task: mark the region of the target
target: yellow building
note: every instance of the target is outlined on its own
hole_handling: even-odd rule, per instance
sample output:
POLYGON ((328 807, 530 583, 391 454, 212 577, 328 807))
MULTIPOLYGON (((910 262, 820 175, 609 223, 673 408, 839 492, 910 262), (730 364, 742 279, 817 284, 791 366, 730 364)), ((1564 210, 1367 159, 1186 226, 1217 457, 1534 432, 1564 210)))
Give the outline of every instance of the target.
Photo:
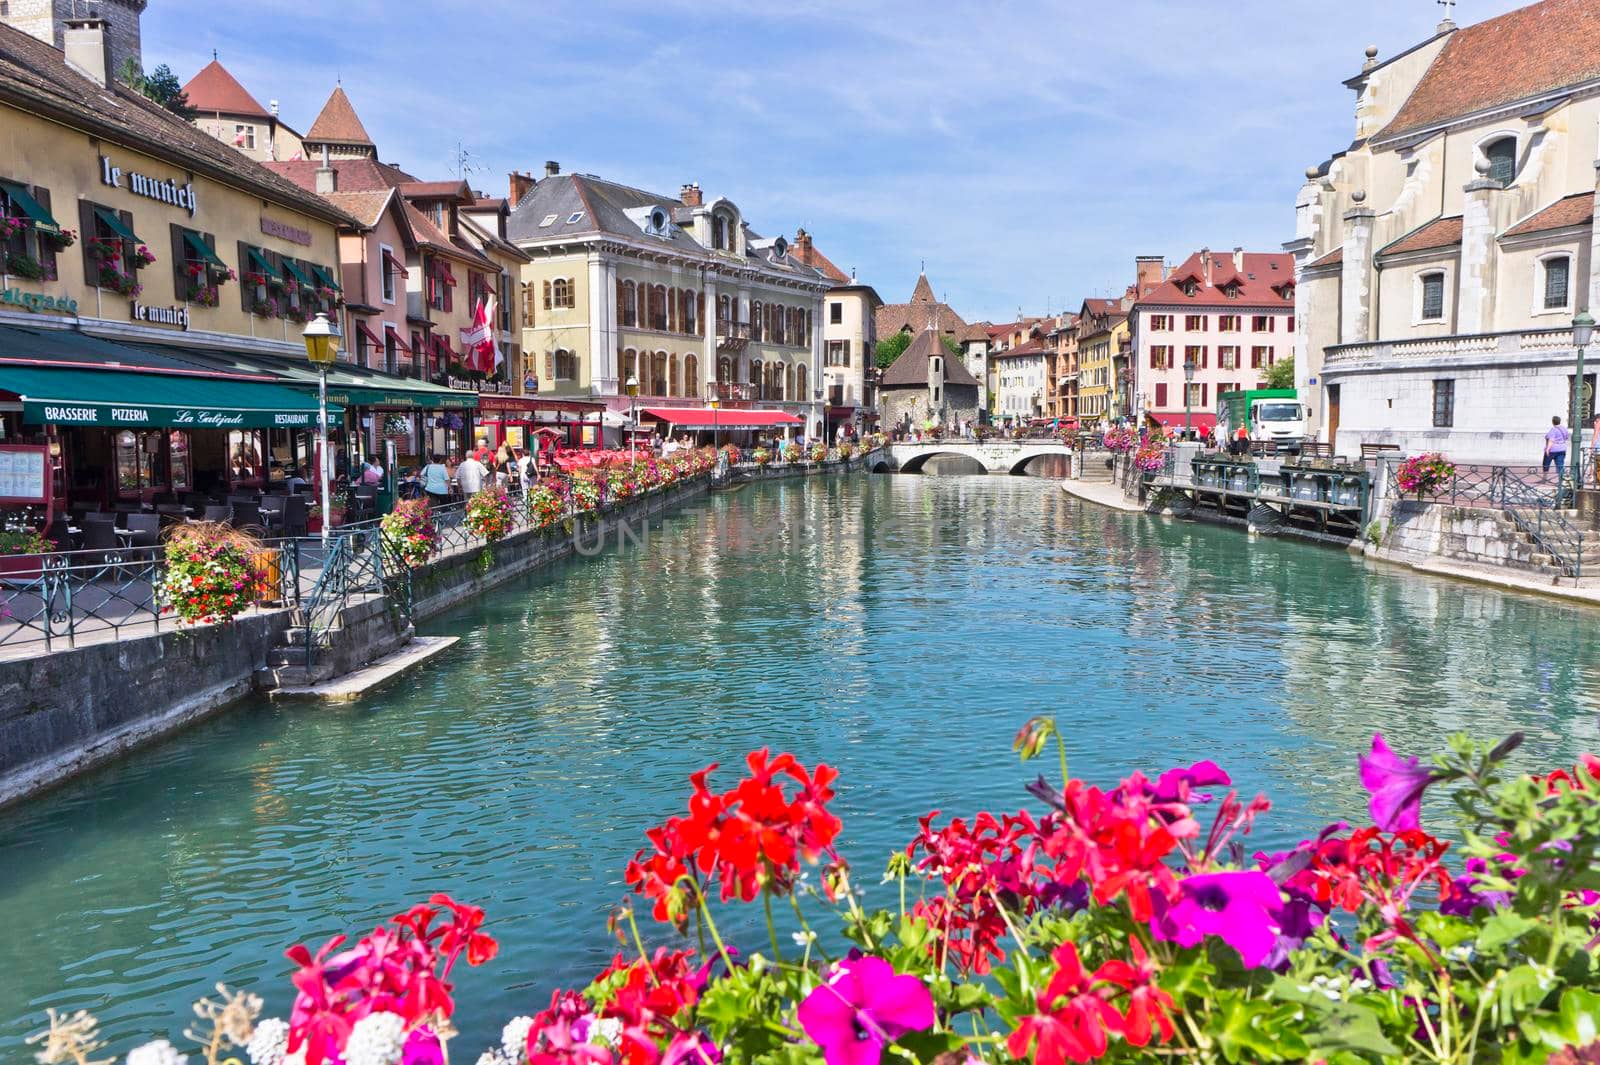
MULTIPOLYGON (((5 445, 39 446, 51 456, 50 498, 57 506, 136 502, 147 505, 165 497, 271 488, 297 468, 311 480, 316 424, 315 379, 307 369, 301 331, 318 312, 338 320, 343 302, 337 229, 354 223, 343 211, 271 173, 110 77, 111 55, 106 24, 94 17, 68 21, 61 48, 0 24, 0 219, 4 253, 0 283, 0 421, 5 445)), ((348 367, 337 372, 339 384, 380 393, 394 384, 348 367)))
POLYGON ((1125 348, 1128 336, 1127 318, 1120 301, 1093 298, 1085 300, 1079 313, 1078 364, 1078 416, 1085 426, 1118 418, 1126 411, 1118 409, 1117 354, 1125 348))

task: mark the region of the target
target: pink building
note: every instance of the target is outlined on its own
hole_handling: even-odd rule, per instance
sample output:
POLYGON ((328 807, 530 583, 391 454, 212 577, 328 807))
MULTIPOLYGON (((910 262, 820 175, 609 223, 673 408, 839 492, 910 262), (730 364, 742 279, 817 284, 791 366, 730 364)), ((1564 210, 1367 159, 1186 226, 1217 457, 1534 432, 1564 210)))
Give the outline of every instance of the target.
POLYGON ((1138 259, 1138 299, 1130 314, 1137 410, 1166 426, 1181 428, 1185 420, 1185 364, 1194 363, 1194 374, 1187 395, 1192 426, 1201 430, 1214 426, 1217 398, 1221 392, 1262 387, 1267 369, 1279 360, 1295 355, 1294 256, 1284 253, 1250 253, 1237 248, 1230 254, 1202 249, 1168 272, 1160 259, 1138 259))

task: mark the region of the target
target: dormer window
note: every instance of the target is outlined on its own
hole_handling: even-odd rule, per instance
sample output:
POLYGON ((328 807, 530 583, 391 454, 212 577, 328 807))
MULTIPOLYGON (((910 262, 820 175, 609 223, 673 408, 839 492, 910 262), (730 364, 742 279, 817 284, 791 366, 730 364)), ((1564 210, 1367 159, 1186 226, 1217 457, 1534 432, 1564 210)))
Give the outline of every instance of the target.
POLYGON ((669 222, 667 213, 663 208, 657 207, 652 209, 648 217, 647 232, 653 235, 667 235, 669 222))
POLYGON ((1231 283, 1224 288, 1225 296, 1230 299, 1237 299, 1239 295, 1239 287, 1237 283, 1231 283))
POLYGON ((1197 283, 1191 280, 1184 282, 1183 287, 1184 294, 1189 297, 1193 297, 1197 295, 1198 289, 1197 283))
POLYGON ((774 260, 781 260, 785 258, 787 253, 787 242, 784 237, 780 236, 775 239, 772 249, 774 260))
POLYGON ((1493 141, 1483 147, 1482 152, 1489 165, 1487 178, 1507 187, 1514 181, 1516 173, 1517 141, 1514 136, 1506 136, 1493 141))

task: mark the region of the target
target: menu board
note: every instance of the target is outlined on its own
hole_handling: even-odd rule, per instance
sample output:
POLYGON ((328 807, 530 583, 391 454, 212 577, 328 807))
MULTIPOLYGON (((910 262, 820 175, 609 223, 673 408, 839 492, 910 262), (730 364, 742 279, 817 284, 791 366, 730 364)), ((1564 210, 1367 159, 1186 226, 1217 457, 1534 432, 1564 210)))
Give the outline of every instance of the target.
POLYGON ((46 446, 0 445, 0 502, 41 504, 49 502, 48 452, 46 446))

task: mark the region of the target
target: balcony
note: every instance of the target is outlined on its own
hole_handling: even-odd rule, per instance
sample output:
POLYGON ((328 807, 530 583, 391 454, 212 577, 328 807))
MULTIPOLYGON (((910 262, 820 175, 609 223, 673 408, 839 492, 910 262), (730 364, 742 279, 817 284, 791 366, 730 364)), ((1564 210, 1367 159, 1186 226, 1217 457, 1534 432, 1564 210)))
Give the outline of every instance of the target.
POLYGON ((748 403, 753 402, 758 398, 755 384, 745 382, 715 382, 707 386, 707 399, 715 398, 721 402, 748 403))
POLYGON ((740 322, 724 319, 717 319, 717 344, 719 353, 736 354, 743 351, 752 338, 751 324, 747 322, 740 322))
POLYGON ((1502 365, 1510 359, 1525 363, 1563 363, 1574 359, 1572 329, 1568 328, 1433 337, 1336 345, 1325 348, 1323 373, 1447 366, 1454 368, 1502 365))

